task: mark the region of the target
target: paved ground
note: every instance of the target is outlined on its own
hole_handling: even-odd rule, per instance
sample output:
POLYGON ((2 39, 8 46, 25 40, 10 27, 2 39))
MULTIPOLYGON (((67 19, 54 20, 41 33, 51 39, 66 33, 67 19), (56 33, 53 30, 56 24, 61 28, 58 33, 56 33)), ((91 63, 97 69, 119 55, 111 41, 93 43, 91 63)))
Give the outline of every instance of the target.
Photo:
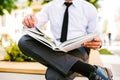
POLYGON ((114 80, 120 80, 120 41, 114 41, 110 44, 112 45, 108 45, 108 43, 106 46, 102 46, 104 47, 108 49, 108 50, 112 52, 113 56, 103 55, 101 55, 101 59, 102 59, 106 67, 109 67, 112 71, 114 76, 114 80))
MULTIPOLYGON (((29 74, 25 74, 11 73, 0 73, 0 80, 45 80, 45 79, 44 75, 37 75, 29 74)), ((78 78, 78 77, 73 80, 87 80, 89 79, 82 77, 84 78, 78 78)))
POLYGON ((115 80, 120 80, 120 57, 117 55, 110 56, 106 55, 101 55, 101 58, 104 63, 104 65, 112 70, 114 78, 112 79, 115 80))

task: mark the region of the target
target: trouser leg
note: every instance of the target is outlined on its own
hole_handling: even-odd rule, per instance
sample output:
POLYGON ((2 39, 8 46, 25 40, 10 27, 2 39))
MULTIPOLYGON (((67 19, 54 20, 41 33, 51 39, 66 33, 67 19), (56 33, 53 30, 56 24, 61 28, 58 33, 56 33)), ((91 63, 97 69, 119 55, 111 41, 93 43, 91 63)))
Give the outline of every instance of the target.
MULTIPOLYGON (((46 79, 47 80, 73 80, 77 75, 77 73, 75 72, 71 72, 71 71, 65 76, 61 74, 55 70, 49 67, 47 70, 45 75, 46 79)), ((80 60, 81 58, 83 62, 88 63, 89 54, 88 53, 84 47, 81 47, 77 49, 69 52, 68 54, 72 55, 79 58, 80 60)))
POLYGON ((19 41, 18 45, 21 51, 26 55, 30 56, 39 62, 47 66, 49 66, 54 69, 63 74, 63 75, 67 75, 67 74, 72 66, 78 61, 78 58, 75 57, 70 55, 63 52, 54 51, 51 49, 47 47, 39 42, 38 42, 32 38, 27 35, 26 35, 22 37, 19 41))
POLYGON ((52 71, 54 73, 52 74, 57 73, 56 75, 57 75, 56 79, 46 79, 49 80, 72 80, 73 77, 74 79, 75 75, 72 74, 68 75, 69 71, 73 64, 77 62, 79 60, 84 62, 88 61, 88 54, 87 56, 86 52, 84 52, 84 49, 80 49, 81 48, 68 52, 67 54, 63 52, 58 52, 54 51, 42 44, 38 42, 32 38, 27 35, 24 36, 20 39, 19 44, 18 42, 19 47, 24 54, 28 56, 30 56, 41 63, 47 66, 48 67, 49 67, 46 73, 48 73, 52 71), (79 54, 81 53, 81 50, 83 50, 82 53, 85 53, 85 55, 83 54, 79 54), (60 79, 60 78, 64 78, 65 79, 60 79), (72 75, 72 78, 71 77, 72 75))
POLYGON ((52 68, 48 67, 48 68, 45 75, 46 80, 73 80, 77 75, 77 73, 76 72, 72 73, 74 72, 70 72, 66 75, 65 76, 60 73, 52 68))

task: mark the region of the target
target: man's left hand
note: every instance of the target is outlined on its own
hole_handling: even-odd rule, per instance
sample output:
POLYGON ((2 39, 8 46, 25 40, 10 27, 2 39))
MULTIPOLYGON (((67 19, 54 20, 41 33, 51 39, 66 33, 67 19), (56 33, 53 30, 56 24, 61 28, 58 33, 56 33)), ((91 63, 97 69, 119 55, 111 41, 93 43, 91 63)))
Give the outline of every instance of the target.
POLYGON ((82 44, 82 46, 90 48, 95 50, 100 48, 102 44, 102 40, 100 38, 96 37, 91 41, 87 42, 86 42, 82 44))

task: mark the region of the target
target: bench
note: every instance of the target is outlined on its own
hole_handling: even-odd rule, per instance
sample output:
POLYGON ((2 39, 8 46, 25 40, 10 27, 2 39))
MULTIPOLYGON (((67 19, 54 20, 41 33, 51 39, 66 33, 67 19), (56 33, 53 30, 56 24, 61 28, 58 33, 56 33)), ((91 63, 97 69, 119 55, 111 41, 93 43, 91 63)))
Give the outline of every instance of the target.
MULTIPOLYGON (((46 71, 47 67, 46 67, 43 65, 37 62, 14 62, 4 61, 0 61, 0 72, 4 72, 17 73, 33 74, 37 74, 44 75, 46 71)), ((103 66, 103 63, 102 62, 99 54, 98 51, 94 50, 91 50, 90 58, 89 59, 89 63, 93 65, 99 65, 103 66)))

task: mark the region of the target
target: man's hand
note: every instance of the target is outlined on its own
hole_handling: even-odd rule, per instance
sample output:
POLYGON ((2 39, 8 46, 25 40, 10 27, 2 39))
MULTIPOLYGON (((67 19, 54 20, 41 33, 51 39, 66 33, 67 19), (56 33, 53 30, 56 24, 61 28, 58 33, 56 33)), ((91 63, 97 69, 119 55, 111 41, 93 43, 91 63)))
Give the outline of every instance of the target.
POLYGON ((102 40, 100 38, 96 37, 91 41, 87 42, 86 42, 82 44, 82 46, 90 48, 95 50, 100 48, 102 44, 102 40))
POLYGON ((29 28, 33 28, 38 21, 35 15, 33 14, 31 14, 23 18, 22 23, 23 25, 29 27, 29 28))

